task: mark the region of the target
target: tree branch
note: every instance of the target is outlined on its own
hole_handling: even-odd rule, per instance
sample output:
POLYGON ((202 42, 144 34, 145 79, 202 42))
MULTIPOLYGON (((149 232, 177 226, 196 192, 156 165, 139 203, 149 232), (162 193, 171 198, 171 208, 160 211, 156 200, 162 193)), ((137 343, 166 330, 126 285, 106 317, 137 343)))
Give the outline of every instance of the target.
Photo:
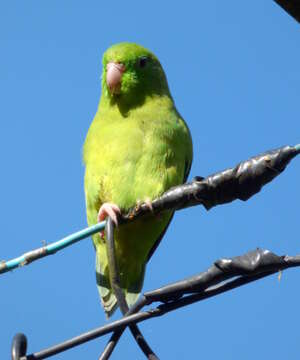
POLYGON ((281 173, 283 172, 290 161, 300 153, 300 144, 294 147, 286 146, 260 154, 240 163, 234 167, 211 175, 206 178, 200 177, 195 177, 191 182, 171 188, 160 197, 152 202, 152 210, 144 203, 133 209, 127 214, 121 216, 120 222, 127 222, 148 214, 159 213, 166 210, 179 210, 198 205, 203 205, 208 210, 215 206, 231 202, 238 199, 244 201, 248 199, 259 192, 263 186, 270 182, 281 173))
MULTIPOLYGON (((160 197, 152 202, 153 212, 147 206, 147 204, 143 204, 133 209, 119 219, 120 224, 133 221, 137 218, 143 216, 156 214, 166 210, 178 210, 197 205, 202 205, 208 210, 214 206, 224 204, 232 201, 238 199, 245 201, 255 194, 259 192, 264 185, 271 181, 282 172, 291 160, 300 153, 300 144, 293 147, 287 146, 261 154, 238 164, 237 166, 209 176, 207 178, 197 177, 191 182, 177 186, 169 190, 160 197)), ((51 255, 67 247, 104 229, 106 221, 97 224, 70 235, 56 242, 47 245, 26 253, 17 258, 7 261, 0 262, 0 274, 33 262, 46 256, 51 255)))

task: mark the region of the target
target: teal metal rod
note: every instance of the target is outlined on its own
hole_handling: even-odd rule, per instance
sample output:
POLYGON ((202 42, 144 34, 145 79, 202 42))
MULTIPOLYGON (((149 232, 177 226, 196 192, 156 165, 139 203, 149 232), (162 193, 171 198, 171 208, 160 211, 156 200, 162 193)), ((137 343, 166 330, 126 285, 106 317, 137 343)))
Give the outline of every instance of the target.
POLYGON ((21 266, 26 265, 40 258, 56 253, 56 252, 96 233, 105 229, 106 220, 81 230, 70 235, 62 239, 39 248, 32 251, 26 253, 18 257, 11 260, 5 261, 0 262, 0 274, 10 271, 16 268, 21 266))

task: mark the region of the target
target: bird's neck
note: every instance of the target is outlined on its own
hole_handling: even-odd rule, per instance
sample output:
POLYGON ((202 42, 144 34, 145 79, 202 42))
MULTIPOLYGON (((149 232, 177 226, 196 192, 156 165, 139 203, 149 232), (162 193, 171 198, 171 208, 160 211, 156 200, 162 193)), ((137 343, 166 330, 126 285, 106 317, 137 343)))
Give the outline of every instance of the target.
POLYGON ((113 114, 117 116, 127 117, 137 112, 150 110, 162 106, 167 107, 174 107, 173 99, 172 99, 170 94, 158 95, 145 96, 141 102, 135 102, 129 101, 125 98, 120 97, 112 98, 107 96, 106 97, 104 93, 101 98, 99 103, 98 112, 101 112, 101 116, 109 113, 111 115, 113 114))

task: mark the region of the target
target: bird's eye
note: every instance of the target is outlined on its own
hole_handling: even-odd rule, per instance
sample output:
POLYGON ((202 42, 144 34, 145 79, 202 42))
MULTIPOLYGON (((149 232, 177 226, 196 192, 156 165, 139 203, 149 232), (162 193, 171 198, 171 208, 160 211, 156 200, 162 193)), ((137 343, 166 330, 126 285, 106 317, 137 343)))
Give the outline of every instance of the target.
POLYGON ((140 68, 144 68, 146 65, 148 61, 148 58, 145 56, 143 56, 139 58, 138 63, 138 64, 140 68))

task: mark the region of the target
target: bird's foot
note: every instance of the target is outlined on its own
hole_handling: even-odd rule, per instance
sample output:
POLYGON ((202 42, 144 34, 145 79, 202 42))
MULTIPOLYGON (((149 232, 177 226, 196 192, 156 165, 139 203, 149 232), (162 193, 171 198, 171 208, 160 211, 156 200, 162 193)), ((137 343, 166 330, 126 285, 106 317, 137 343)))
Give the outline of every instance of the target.
MULTIPOLYGON (((118 226, 118 215, 122 214, 120 208, 115 204, 109 203, 105 203, 100 207, 97 218, 98 222, 104 221, 106 217, 110 216, 115 225, 118 226)), ((103 240, 104 236, 104 231, 101 231, 100 234, 100 235, 103 240)))
POLYGON ((153 212, 153 209, 152 202, 148 197, 145 201, 145 203, 148 209, 152 212, 153 212))
POLYGON ((152 201, 148 198, 144 200, 144 202, 141 200, 137 200, 137 202, 135 206, 135 212, 139 212, 140 209, 143 204, 145 204, 148 209, 152 212, 153 212, 153 210, 152 201))
MULTIPOLYGON (((148 197, 144 202, 146 206, 151 212, 152 213, 154 212, 153 205, 152 206, 152 202, 148 197)), ((154 217, 158 220, 162 220, 162 213, 157 213, 159 214, 155 214, 154 217)))

